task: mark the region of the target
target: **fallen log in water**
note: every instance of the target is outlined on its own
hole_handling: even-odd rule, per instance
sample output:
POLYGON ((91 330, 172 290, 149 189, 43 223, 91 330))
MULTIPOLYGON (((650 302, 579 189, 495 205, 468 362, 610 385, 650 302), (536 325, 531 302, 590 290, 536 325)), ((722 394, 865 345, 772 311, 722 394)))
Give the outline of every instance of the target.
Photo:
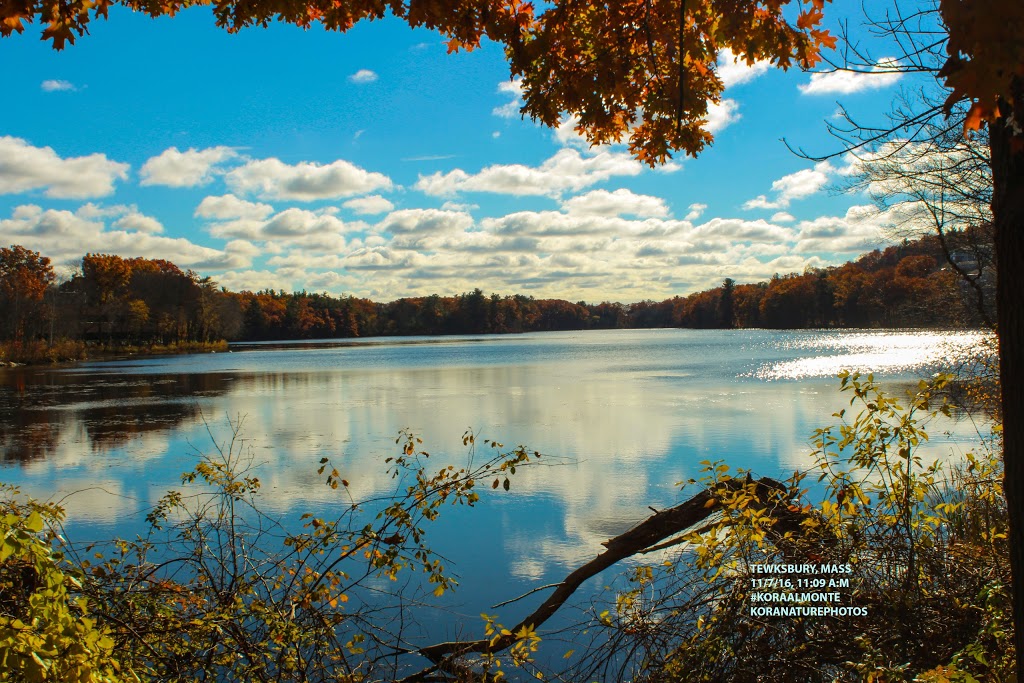
POLYGON ((475 653, 498 653, 510 647, 517 641, 516 633, 524 628, 535 630, 555 614, 584 582, 623 559, 674 545, 682 542, 681 536, 714 515, 721 510, 720 497, 746 487, 762 507, 769 509, 777 521, 772 531, 779 536, 798 527, 804 513, 791 504, 797 492, 780 482, 769 478, 750 479, 749 474, 746 479, 728 479, 702 491, 681 504, 655 513, 629 530, 603 543, 606 550, 568 574, 561 582, 546 587, 555 587, 554 591, 540 606, 511 629, 493 639, 443 642, 410 651, 430 659, 432 665, 403 679, 401 683, 423 681, 440 672, 464 670, 464 666, 457 662, 458 658, 475 653))

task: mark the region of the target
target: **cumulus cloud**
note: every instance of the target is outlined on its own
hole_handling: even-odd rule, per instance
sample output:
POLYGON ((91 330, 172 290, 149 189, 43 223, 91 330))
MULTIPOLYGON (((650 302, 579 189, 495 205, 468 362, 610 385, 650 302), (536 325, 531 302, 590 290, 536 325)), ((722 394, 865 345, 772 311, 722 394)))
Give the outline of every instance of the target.
POLYGON ((716 71, 726 88, 749 82, 764 74, 770 68, 770 61, 758 60, 749 66, 745 61, 741 61, 730 49, 726 48, 719 53, 716 71))
POLYGON ((50 147, 34 147, 23 139, 7 136, 0 136, 0 194, 16 194, 42 189, 46 197, 75 199, 106 196, 113 193, 115 180, 127 180, 129 165, 110 160, 103 154, 97 153, 82 157, 62 158, 50 147))
POLYGON ((826 161, 817 163, 812 169, 803 169, 794 173, 784 176, 773 182, 772 189, 777 194, 775 199, 769 200, 766 195, 761 195, 744 203, 743 209, 776 209, 788 207, 793 200, 805 198, 818 192, 827 184, 830 174, 837 170, 826 161))
POLYGON ((611 192, 604 190, 595 190, 582 195, 575 196, 561 203, 562 209, 571 214, 585 214, 609 216, 624 215, 632 215, 640 217, 666 217, 669 213, 668 207, 662 198, 646 195, 638 195, 627 189, 621 188, 611 192))
POLYGON ((160 154, 147 160, 140 171, 142 185, 157 185, 173 187, 193 187, 206 184, 212 181, 215 175, 223 173, 223 169, 216 165, 239 156, 234 149, 224 146, 218 146, 199 150, 192 147, 183 152, 176 147, 171 147, 160 154))
POLYGON ((266 237, 291 237, 332 232, 341 233, 345 228, 345 224, 334 216, 321 214, 296 208, 289 208, 275 215, 262 226, 262 235, 266 237))
POLYGON ((361 84, 371 83, 378 80, 378 74, 372 70, 366 69, 360 69, 349 77, 349 80, 354 83, 361 84))
POLYGON ((349 200, 343 203, 342 206, 359 214, 379 214, 389 212, 394 208, 394 204, 387 199, 379 195, 369 195, 371 196, 362 197, 349 200))
POLYGON ((300 250, 296 250, 286 254, 274 256, 267 261, 268 265, 279 269, 284 268, 291 272, 306 272, 327 269, 345 269, 345 256, 336 254, 319 254, 307 253, 300 250))
POLYGON ((663 238, 677 234, 690 227, 688 223, 670 220, 652 219, 633 220, 611 215, 585 214, 571 214, 549 211, 521 211, 498 217, 482 219, 481 225, 484 230, 500 235, 566 237, 578 239, 580 245, 584 245, 586 237, 601 237, 601 241, 589 243, 591 247, 607 244, 607 239, 629 239, 639 237, 663 238))
POLYGON ((978 183, 976 160, 988 151, 979 148, 979 141, 960 138, 954 147, 925 141, 891 140, 874 149, 846 155, 838 174, 858 178, 869 196, 881 205, 891 207, 900 233, 932 232, 935 220, 927 206, 941 203, 946 224, 952 227, 984 224, 992 219, 989 203, 977 201, 978 183))
MULTIPOLYGON (((287 210, 259 223, 252 239, 236 235, 224 253, 251 258, 262 251, 277 277, 293 286, 384 298, 467 291, 485 280, 494 291, 591 300, 635 300, 670 296, 718 284, 726 275, 741 282, 767 278, 776 272, 801 271, 806 265, 827 265, 849 249, 877 244, 879 226, 889 219, 871 207, 862 207, 843 216, 824 216, 789 227, 770 221, 715 216, 700 224, 661 215, 663 204, 633 193, 596 190, 566 200, 559 211, 521 211, 474 220, 467 211, 423 208, 392 211, 373 226, 326 224, 316 227, 316 222, 338 220, 322 212, 287 210), (627 214, 625 205, 638 210, 627 214)), ((239 286, 252 287, 256 278, 231 275, 224 283, 237 280, 239 286)), ((264 287, 270 285, 265 271, 258 278, 264 287)), ((698 204, 690 212, 705 210, 698 204)))
POLYGON ((102 205, 89 202, 79 207, 74 213, 77 216, 89 220, 99 218, 115 218, 137 210, 137 207, 120 204, 116 205, 102 205))
POLYGON ((709 103, 708 107, 707 122, 706 129, 713 134, 719 132, 742 118, 739 112, 739 103, 732 99, 723 99, 718 103, 709 103))
POLYGON ((316 250, 333 251, 344 249, 346 244, 345 233, 366 229, 365 223, 346 223, 332 215, 326 213, 309 211, 293 207, 276 214, 265 220, 247 219, 238 219, 212 223, 207 229, 210 235, 223 239, 238 239, 263 243, 265 249, 272 253, 286 247, 299 247, 316 250))
POLYGON ((467 232, 473 225, 473 218, 467 213, 434 209, 406 209, 391 213, 376 226, 376 230, 393 235, 391 246, 400 249, 433 250, 445 247, 451 235, 467 232))
POLYGON ((167 259, 183 267, 213 269, 248 266, 249 257, 198 245, 184 238, 172 238, 154 234, 158 222, 131 209, 109 228, 98 214, 107 213, 101 207, 84 207, 82 214, 65 210, 44 209, 35 205, 23 205, 14 209, 10 218, 0 220, 0 243, 20 244, 49 256, 58 264, 74 264, 87 252, 113 253, 125 256, 138 256, 167 259))
POLYGON ((901 78, 902 74, 894 70, 898 64, 897 60, 890 58, 883 58, 870 71, 862 72, 845 71, 839 70, 826 73, 812 73, 809 83, 798 85, 799 90, 806 95, 835 94, 850 94, 868 90, 885 88, 895 83, 901 78))
POLYGON ((71 82, 64 80, 43 80, 40 86, 43 91, 48 92, 71 91, 76 91, 77 87, 71 82))
POLYGON ((781 212, 781 211, 772 215, 770 220, 775 223, 784 223, 793 222, 796 218, 787 212, 781 212))
POLYGON ((578 191, 592 185, 616 176, 635 176, 641 172, 641 165, 626 153, 602 151, 592 156, 585 157, 576 149, 562 149, 538 167, 531 167, 518 164, 488 166, 475 175, 458 169, 445 173, 438 172, 428 176, 420 176, 414 188, 427 194, 437 196, 451 196, 461 192, 485 192, 516 195, 558 196, 567 191, 578 191))
POLYGON ((702 203, 694 203, 689 205, 688 210, 689 210, 684 219, 690 221, 697 220, 707 208, 707 205, 702 203))
POLYGON ((224 178, 228 185, 236 194, 255 194, 265 199, 308 201, 337 198, 387 189, 393 186, 392 181, 384 174, 368 171, 343 160, 324 165, 313 162, 301 162, 292 166, 274 158, 250 161, 228 173, 224 178))
POLYGON ((360 221, 346 222, 333 215, 338 210, 334 207, 313 211, 292 207, 270 216, 257 214, 256 210, 245 216, 236 216, 248 210, 243 206, 233 212, 224 211, 215 215, 224 217, 206 226, 206 230, 211 236, 239 243, 236 247, 245 242, 258 242, 265 253, 280 253, 283 249, 298 248, 326 252, 337 252, 347 248, 348 235, 369 229, 366 224, 360 221))
POLYGON ((229 194, 221 196, 206 196, 193 213, 197 217, 220 219, 262 219, 273 213, 273 207, 267 204, 249 202, 229 194))
POLYGON ((243 291, 280 290, 291 291, 294 287, 291 279, 278 272, 266 270, 231 270, 217 276, 217 283, 233 291, 243 291))
POLYGON ((164 232, 164 228, 160 221, 152 217, 134 211, 120 217, 113 223, 113 227, 125 230, 155 234, 164 232))
POLYGON ((510 81, 500 83, 498 87, 498 92, 512 97, 509 102, 493 109, 491 114, 504 118, 514 118, 520 115, 522 87, 522 80, 517 78, 510 81))
POLYGON ((261 251, 258 246, 246 240, 238 239, 227 242, 224 247, 225 252, 232 254, 236 254, 251 258, 260 255, 261 251))
POLYGON ((784 241, 792 237, 792 233, 788 230, 763 220, 751 221, 740 219, 715 217, 703 224, 694 228, 688 235, 690 239, 715 240, 720 240, 725 243, 744 242, 758 242, 776 244, 784 241))
POLYGON ((442 204, 441 209, 451 211, 465 212, 467 213, 473 210, 480 209, 479 205, 470 203, 451 201, 447 201, 442 204))
POLYGON ((591 150, 591 146, 584 136, 577 132, 578 118, 575 116, 566 116, 554 130, 553 134, 555 142, 563 147, 573 147, 583 151, 591 150))
POLYGON ((888 211, 882 211, 871 205, 852 206, 844 216, 824 216, 808 221, 801 221, 797 224, 798 232, 795 250, 800 253, 830 253, 853 254, 864 252, 877 247, 882 240, 885 227, 892 224, 895 217, 888 211))
MULTIPOLYGON (((210 234, 232 240, 223 250, 224 257, 250 259, 263 253, 279 284, 270 284, 270 272, 235 269, 227 278, 216 276, 221 283, 238 288, 280 286, 353 293, 381 298, 467 291, 483 280, 498 292, 529 292, 539 296, 625 300, 669 296, 720 283, 725 275, 745 282, 826 260, 829 246, 839 251, 874 239, 881 217, 867 218, 854 212, 844 217, 823 217, 788 228, 773 221, 715 217, 695 226, 691 220, 672 220, 663 200, 621 189, 616 191, 594 190, 566 199, 558 211, 521 211, 474 220, 465 206, 393 210, 374 225, 343 222, 323 209, 314 212, 292 208, 258 219, 252 205, 229 195, 208 201, 202 213, 224 218, 210 226, 210 234)), ((698 203, 688 207, 692 215, 707 208, 698 203)))

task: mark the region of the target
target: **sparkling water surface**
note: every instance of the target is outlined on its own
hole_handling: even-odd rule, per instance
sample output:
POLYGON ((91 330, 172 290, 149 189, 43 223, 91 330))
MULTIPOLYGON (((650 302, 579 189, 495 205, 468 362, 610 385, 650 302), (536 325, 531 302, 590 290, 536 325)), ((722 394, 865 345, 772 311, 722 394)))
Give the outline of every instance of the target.
MULTIPOLYGON (((37 497, 61 501, 69 513, 68 534, 81 539, 141 532, 141 515, 194 465, 198 455, 230 440, 233 423, 263 482, 262 505, 273 514, 292 520, 307 511, 326 517, 350 503, 315 473, 321 458, 328 456, 348 482, 353 501, 383 495, 395 490, 383 459, 397 454, 396 433, 406 427, 422 438, 433 463, 464 465, 469 455, 461 440, 466 429, 509 446, 523 444, 546 455, 539 466, 519 469, 510 491, 483 489, 477 509, 446 510, 433 532, 432 545, 453 563, 462 584, 449 608, 475 622, 494 603, 557 579, 603 550, 600 543, 684 497, 677 483, 699 474, 701 460, 719 460, 769 476, 784 477, 811 464, 809 439, 814 429, 836 422, 831 413, 849 405, 834 375, 844 368, 869 372, 896 391, 952 363, 967 362, 987 341, 982 332, 900 331, 699 331, 674 329, 571 332, 496 336, 422 337, 290 343, 239 344, 226 353, 91 362, 63 368, 0 369, 0 480, 37 497)), ((976 445, 983 427, 963 419, 944 424, 926 451, 935 457, 955 457, 976 445)), ((521 613, 536 604, 528 600, 506 609, 521 613)))

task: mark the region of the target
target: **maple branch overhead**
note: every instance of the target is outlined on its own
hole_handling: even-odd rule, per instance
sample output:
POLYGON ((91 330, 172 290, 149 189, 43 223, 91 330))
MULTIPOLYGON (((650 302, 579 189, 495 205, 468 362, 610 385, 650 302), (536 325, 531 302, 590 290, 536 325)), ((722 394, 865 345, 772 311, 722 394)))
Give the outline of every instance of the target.
POLYGON ((277 21, 307 28, 319 23, 325 29, 344 32, 363 20, 393 15, 411 26, 433 29, 448 38, 449 52, 475 49, 485 37, 504 47, 512 75, 523 78, 524 114, 550 127, 558 126, 567 114, 578 119, 578 129, 593 145, 628 139, 630 152, 639 160, 653 167, 680 153, 695 156, 714 139, 707 129, 707 103, 720 101, 723 85, 716 73, 718 53, 726 48, 749 64, 766 59, 784 70, 794 65, 809 69, 821 60, 821 50, 834 48, 837 40, 821 27, 826 0, 802 1, 793 24, 783 14, 795 0, 761 0, 742 4, 731 0, 617 0, 596 4, 574 0, 556 0, 537 9, 532 2, 517 0, 64 0, 56 4, 43 0, 0 3, 0 37, 24 32, 26 24, 38 21, 43 26, 42 37, 59 50, 87 34, 89 21, 106 17, 111 5, 120 5, 156 18, 203 4, 212 8, 216 24, 230 32, 277 21))

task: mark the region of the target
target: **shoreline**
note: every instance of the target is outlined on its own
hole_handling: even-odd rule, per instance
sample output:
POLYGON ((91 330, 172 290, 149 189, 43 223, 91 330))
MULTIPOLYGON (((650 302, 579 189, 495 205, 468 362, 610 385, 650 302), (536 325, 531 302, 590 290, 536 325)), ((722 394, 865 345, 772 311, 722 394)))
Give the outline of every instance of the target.
POLYGON ((27 344, 8 342, 0 342, 0 369, 10 369, 28 367, 67 365, 87 361, 112 360, 135 356, 182 355, 182 354, 227 351, 229 346, 227 340, 220 340, 213 342, 189 342, 170 344, 127 345, 123 346, 91 345, 84 342, 64 340, 51 345, 44 342, 35 342, 27 344))
POLYGON ((320 338, 255 339, 228 341, 223 339, 212 342, 187 342, 167 344, 150 344, 115 346, 91 344, 81 341, 65 340, 49 344, 39 341, 27 344, 0 341, 0 370, 24 367, 55 366, 91 361, 115 360, 138 356, 180 355, 196 353, 227 352, 233 346, 245 348, 271 347, 277 344, 288 345, 308 344, 315 347, 326 344, 359 345, 370 343, 388 343, 405 338, 426 336, 435 337, 502 337, 511 334, 528 334, 534 332, 581 332, 618 329, 625 330, 660 330, 727 331, 741 332, 757 330, 780 332, 849 331, 928 331, 991 332, 985 327, 966 327, 922 326, 893 328, 838 327, 818 328, 762 328, 754 327, 714 328, 692 327, 655 327, 591 328, 556 330, 535 330, 517 333, 495 332, 464 335, 454 333, 433 335, 405 334, 320 338))

